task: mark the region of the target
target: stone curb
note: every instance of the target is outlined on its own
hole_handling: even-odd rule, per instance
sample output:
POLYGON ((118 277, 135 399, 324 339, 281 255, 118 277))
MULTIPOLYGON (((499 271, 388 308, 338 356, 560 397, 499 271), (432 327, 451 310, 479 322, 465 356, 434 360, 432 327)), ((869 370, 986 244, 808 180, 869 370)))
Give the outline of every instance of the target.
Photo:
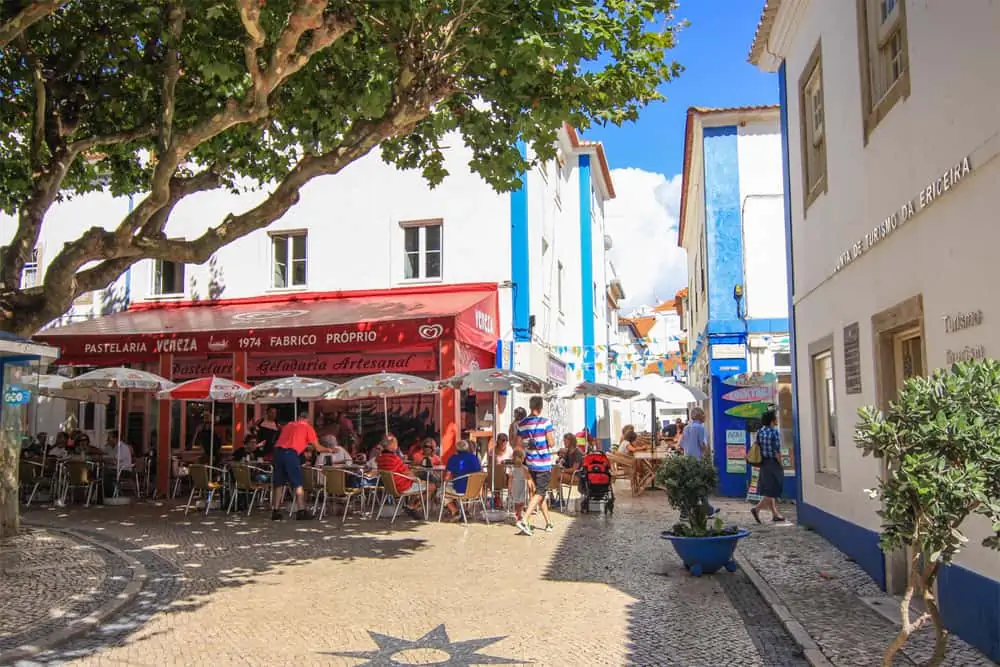
POLYGON ((147 576, 145 566, 136 559, 116 548, 104 543, 93 537, 70 529, 52 527, 48 525, 22 521, 23 525, 67 536, 75 540, 81 541, 108 552, 126 562, 132 573, 131 579, 122 592, 85 617, 78 619, 66 627, 50 634, 43 640, 29 645, 25 645, 0 653, 0 665, 10 665, 18 661, 27 659, 52 649, 94 629, 125 606, 139 593, 147 576))
POLYGON ((812 667, 834 667, 832 662, 823 654, 821 650, 799 621, 795 618, 776 592, 756 570, 749 561, 737 551, 735 558, 738 565, 744 572, 778 618, 796 643, 800 646, 806 659, 812 667))

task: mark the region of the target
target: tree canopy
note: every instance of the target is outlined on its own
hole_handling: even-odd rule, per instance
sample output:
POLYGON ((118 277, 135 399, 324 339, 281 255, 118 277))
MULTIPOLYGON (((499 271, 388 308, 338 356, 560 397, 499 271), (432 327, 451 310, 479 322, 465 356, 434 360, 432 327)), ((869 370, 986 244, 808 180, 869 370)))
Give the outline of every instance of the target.
POLYGON ((17 217, 16 233, 0 260, 0 328, 27 336, 68 310, 76 296, 106 287, 133 264, 147 258, 202 264, 221 247, 278 219, 296 203, 301 188, 314 177, 336 173, 380 145, 383 157, 402 168, 419 169, 432 187, 445 177, 441 139, 456 130, 473 152, 470 167, 499 191, 514 188, 527 164, 516 146, 521 139, 534 147, 532 160, 552 159, 558 130, 566 122, 578 128, 635 120, 643 106, 662 98, 659 88, 681 70, 669 57, 677 26, 671 14, 673 0, 17 0, 0 6, 0 209, 17 217), (21 289, 21 277, 54 202, 96 189, 139 198, 124 219, 101 221, 52 256, 39 285, 21 289), (248 182, 268 188, 269 196, 255 207, 212 222, 198 238, 170 240, 163 233, 173 207, 186 196, 248 182))

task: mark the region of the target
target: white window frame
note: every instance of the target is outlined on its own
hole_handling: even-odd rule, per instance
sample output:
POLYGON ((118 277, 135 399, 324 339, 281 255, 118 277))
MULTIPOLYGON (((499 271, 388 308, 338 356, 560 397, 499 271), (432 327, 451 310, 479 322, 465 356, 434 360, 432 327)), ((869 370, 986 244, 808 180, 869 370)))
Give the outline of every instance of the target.
POLYGON ((150 296, 154 298, 160 298, 183 297, 186 293, 186 282, 187 278, 186 271, 186 264, 178 262, 174 262, 166 260, 152 260, 150 274, 150 296), (158 274, 162 272, 162 268, 165 262, 179 266, 181 272, 180 287, 180 291, 159 291, 157 287, 161 286, 162 280, 158 278, 158 274))
POLYGON ((799 112, 801 116, 800 129, 801 134, 803 205, 804 212, 822 194, 827 191, 827 160, 825 126, 825 96, 822 63, 822 43, 818 42, 799 80, 799 112))
POLYGON ((812 354, 810 358, 811 367, 810 371, 813 387, 813 413, 815 425, 817 472, 833 475, 840 475, 839 452, 837 437, 837 412, 836 373, 832 348, 812 354))
POLYGON ((270 270, 269 289, 273 291, 291 291, 307 289, 309 274, 309 247, 307 230, 284 230, 269 232, 269 266, 270 270), (276 270, 279 258, 275 254, 275 242, 279 239, 285 239, 285 255, 283 259, 285 268, 285 285, 276 285, 276 270), (294 245, 293 239, 297 237, 303 237, 305 246, 304 258, 294 259, 294 245), (294 265, 297 261, 304 265, 304 280, 299 284, 294 284, 294 265))
POLYGON ((444 272, 444 226, 442 217, 432 219, 401 221, 400 226, 402 230, 402 246, 403 262, 402 269, 403 273, 402 280, 406 282, 442 282, 444 272), (427 246, 427 230, 434 227, 438 228, 439 249, 430 251, 427 246), (418 229, 418 246, 416 251, 409 251, 406 246, 406 234, 409 229, 418 229), (428 257, 435 252, 439 256, 438 266, 438 275, 433 276, 428 274, 428 257), (412 276, 406 276, 409 265, 410 255, 417 255, 417 274, 412 276))
POLYGON ((40 285, 42 274, 41 266, 42 252, 41 246, 36 246, 32 251, 31 257, 23 265, 21 276, 21 289, 27 289, 40 285), (29 282, 28 276, 34 274, 34 280, 29 282))
POLYGON ((907 29, 905 0, 858 0, 858 15, 864 131, 865 142, 872 132, 899 100, 907 98, 910 91, 907 29))

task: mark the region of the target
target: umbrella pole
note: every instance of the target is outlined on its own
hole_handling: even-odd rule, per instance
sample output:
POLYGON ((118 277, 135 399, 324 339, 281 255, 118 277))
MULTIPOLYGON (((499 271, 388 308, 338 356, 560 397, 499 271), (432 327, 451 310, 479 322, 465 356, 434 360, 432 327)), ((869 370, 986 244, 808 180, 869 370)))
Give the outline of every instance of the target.
POLYGON ((389 431, 389 424, 387 402, 387 396, 383 395, 383 407, 384 417, 385 435, 388 439, 389 431))
POLYGON ((211 419, 208 443, 209 443, 209 466, 214 468, 214 450, 215 428, 215 403, 214 399, 211 403, 211 419))
POLYGON ((651 399, 651 412, 652 446, 652 451, 655 453, 658 443, 658 420, 656 414, 656 398, 651 399))
POLYGON ((495 484, 496 450, 498 434, 499 419, 498 408, 498 391, 493 391, 493 435, 492 439, 493 447, 493 451, 488 451, 488 458, 487 463, 489 467, 490 475, 490 487, 491 509, 496 509, 495 484))
POLYGON ((118 398, 118 407, 117 423, 118 421, 117 438, 115 445, 116 469, 116 478, 114 496, 116 498, 120 496, 120 475, 121 471, 120 464, 120 453, 119 449, 123 434, 123 398, 124 392, 119 389, 118 398))

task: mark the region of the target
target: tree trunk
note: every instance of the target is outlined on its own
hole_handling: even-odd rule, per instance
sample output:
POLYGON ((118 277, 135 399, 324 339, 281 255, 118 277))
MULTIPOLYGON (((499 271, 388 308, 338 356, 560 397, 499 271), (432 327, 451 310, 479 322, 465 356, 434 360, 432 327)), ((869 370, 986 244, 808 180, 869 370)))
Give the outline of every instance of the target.
POLYGON ((938 667, 945 661, 949 632, 945 626, 936 603, 935 597, 932 592, 933 582, 936 577, 937 565, 934 565, 930 575, 931 579, 924 584, 923 599, 925 607, 933 622, 935 631, 935 648, 933 656, 927 663, 928 667, 938 667))
POLYGON ((18 473, 19 447, 12 437, 0 435, 0 539, 11 537, 19 531, 19 484, 18 473))
POLYGON ((931 618, 930 614, 925 613, 912 622, 910 618, 910 606, 915 593, 925 594, 925 590, 921 586, 922 578, 920 568, 920 555, 916 552, 912 552, 910 561, 908 584, 900 606, 902 626, 899 632, 887 649, 883 657, 882 667, 892 667, 895 656, 903 647, 911 635, 919 629, 925 622, 931 618))

